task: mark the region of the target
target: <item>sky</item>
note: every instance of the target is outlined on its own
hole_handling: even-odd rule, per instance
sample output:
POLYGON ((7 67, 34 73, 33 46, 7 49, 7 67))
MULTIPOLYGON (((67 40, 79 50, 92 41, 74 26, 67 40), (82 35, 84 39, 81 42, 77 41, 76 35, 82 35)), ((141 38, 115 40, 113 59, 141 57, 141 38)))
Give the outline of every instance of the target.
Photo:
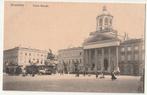
POLYGON ((33 48, 44 50, 48 50, 50 48, 55 54, 60 49, 65 49, 65 48, 82 46, 83 41, 88 37, 90 32, 92 32, 96 31, 96 17, 103 12, 102 11, 103 6, 107 6, 106 7, 109 12, 113 17, 113 29, 117 30, 119 35, 124 35, 125 31, 129 36, 131 38, 140 38, 144 36, 144 32, 145 10, 145 5, 143 4, 120 4, 114 3, 116 4, 110 3, 57 3, 33 2, 12 2, 9 1, 5 2, 4 13, 4 49, 9 49, 18 46, 24 47, 33 48), (14 4, 20 4, 20 3, 25 5, 23 6, 14 6, 14 4), (48 7, 34 7, 37 5, 43 5, 48 7))

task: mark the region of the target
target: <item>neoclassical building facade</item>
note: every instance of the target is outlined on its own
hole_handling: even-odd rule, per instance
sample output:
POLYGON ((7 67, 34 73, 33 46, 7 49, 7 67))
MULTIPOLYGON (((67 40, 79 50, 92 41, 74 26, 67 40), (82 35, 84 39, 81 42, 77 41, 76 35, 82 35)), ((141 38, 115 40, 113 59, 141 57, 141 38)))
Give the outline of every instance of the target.
POLYGON ((120 54, 119 59, 119 67, 121 72, 119 73, 126 75, 139 75, 143 74, 144 69, 145 65, 145 55, 144 40, 142 39, 130 39, 125 41, 124 41, 120 44, 119 51, 120 54))
POLYGON ((8 49, 9 50, 4 50, 4 60, 3 60, 5 65, 8 65, 13 64, 21 66, 25 66, 33 64, 39 65, 44 64, 44 62, 47 58, 47 56, 48 52, 44 50, 35 49, 22 47, 14 47, 16 48, 8 49))
POLYGON ((62 71, 68 73, 74 73, 75 71, 75 65, 78 64, 78 66, 79 64, 78 69, 82 69, 83 65, 83 48, 81 47, 72 47, 74 48, 63 49, 59 50, 58 53, 58 71, 61 72, 62 71))
POLYGON ((89 70, 90 71, 97 70, 95 71, 105 72, 109 72, 109 73, 115 70, 116 72, 118 69, 118 61, 119 53, 118 48, 120 44, 120 41, 117 35, 117 31, 112 28, 112 23, 113 17, 107 10, 105 6, 103 9, 103 13, 97 16, 97 27, 95 32, 90 33, 90 37, 86 39, 84 43, 83 42, 84 56, 84 60, 85 68, 89 70))
MULTIPOLYGON (((96 27, 96 31, 90 33, 88 38, 84 40, 84 42, 82 45, 79 52, 79 48, 69 49, 60 50, 59 53, 60 58, 59 59, 59 64, 60 64, 64 63, 68 65, 70 59, 72 59, 72 56, 70 56, 74 53, 78 54, 76 55, 75 55, 73 59, 81 58, 83 60, 81 63, 82 70, 84 70, 88 72, 94 72, 98 71, 99 72, 110 73, 113 71, 118 71, 121 73, 119 74, 130 75, 140 75, 143 73, 144 67, 144 59, 145 53, 144 46, 144 42, 143 38, 137 39, 129 39, 121 40, 119 36, 118 35, 117 30, 113 29, 112 22, 113 24, 113 16, 107 11, 106 7, 103 7, 103 12, 96 17, 97 26, 96 27), (82 52, 82 55, 79 56, 80 52, 82 52)), ((74 65, 70 67, 74 69, 74 65)), ((71 63, 74 64, 74 63, 75 62, 71 63)))

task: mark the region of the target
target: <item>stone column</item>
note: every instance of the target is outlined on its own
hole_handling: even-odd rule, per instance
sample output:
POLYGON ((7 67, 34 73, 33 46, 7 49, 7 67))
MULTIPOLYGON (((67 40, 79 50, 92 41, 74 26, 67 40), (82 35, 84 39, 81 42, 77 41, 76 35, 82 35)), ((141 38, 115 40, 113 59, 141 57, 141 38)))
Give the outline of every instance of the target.
POLYGON ((104 71, 104 48, 100 49, 102 50, 102 54, 101 63, 101 71, 104 71))
POLYGON ((95 69, 97 72, 98 61, 98 57, 97 59, 98 55, 97 52, 98 54, 97 49, 95 49, 95 59, 94 57, 95 61, 95 69))
POLYGON ((88 65, 89 63, 89 50, 88 49, 86 50, 87 54, 86 59, 87 57, 86 61, 88 65))
POLYGON ((86 59, 87 53, 85 49, 84 52, 84 57, 83 55, 84 59, 83 57, 84 61, 84 64, 86 64, 86 59))
POLYGON ((116 46, 116 62, 115 67, 117 71, 118 65, 118 46, 116 46))
POLYGON ((85 53, 86 51, 85 61, 86 59, 85 67, 87 68, 89 62, 88 58, 89 60, 88 56, 89 58, 88 54, 88 50, 86 48, 85 53))
POLYGON ((87 67, 88 61, 88 51, 86 49, 84 52, 85 57, 84 55, 84 66, 87 67))
POLYGON ((108 65, 109 63, 108 68, 108 72, 111 72, 111 51, 109 46, 108 51, 108 65))
POLYGON ((89 50, 89 63, 88 63, 91 67, 91 50, 89 50))

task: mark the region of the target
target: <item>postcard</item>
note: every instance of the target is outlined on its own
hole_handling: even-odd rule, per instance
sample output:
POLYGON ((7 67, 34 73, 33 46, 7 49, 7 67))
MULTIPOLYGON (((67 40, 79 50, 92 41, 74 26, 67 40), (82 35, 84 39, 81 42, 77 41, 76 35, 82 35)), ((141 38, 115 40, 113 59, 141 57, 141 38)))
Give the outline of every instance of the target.
POLYGON ((144 93, 145 79, 145 16, 146 12, 144 3, 101 3, 97 2, 93 3, 83 2, 60 2, 20 1, 4 1, 4 39, 3 62, 3 91, 33 91, 56 92, 62 92, 107 93, 144 93))

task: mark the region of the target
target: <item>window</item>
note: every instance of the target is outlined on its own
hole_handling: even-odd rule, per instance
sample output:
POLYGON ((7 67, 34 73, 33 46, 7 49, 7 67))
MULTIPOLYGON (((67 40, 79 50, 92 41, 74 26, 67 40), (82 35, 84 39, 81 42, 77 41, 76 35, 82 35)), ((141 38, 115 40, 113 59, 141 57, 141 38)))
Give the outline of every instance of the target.
POLYGON ((80 60, 80 64, 82 62, 81 58, 80 60))
POLYGON ((135 60, 138 60, 138 54, 135 54, 135 60))
POLYGON ((125 50, 125 48, 123 46, 121 49, 121 52, 124 52, 125 50))
POLYGON ((145 56, 144 57, 144 53, 142 53, 142 60, 144 60, 145 56))
POLYGON ((82 55, 82 52, 80 52, 80 55, 82 55))
POLYGON ((29 59, 29 63, 31 63, 31 59, 29 59))
POLYGON ((142 50, 144 50, 144 45, 142 45, 142 50))
POLYGON ((70 65, 70 61, 69 59, 69 63, 70 65))
POLYGON ((36 55, 39 56, 39 54, 36 55))
POLYGON ((100 19, 99 22, 99 26, 102 26, 103 19, 100 19))
POLYGON ((100 27, 100 30, 102 30, 102 27, 100 27))
POLYGON ((110 19, 110 23, 112 26, 112 19, 110 19))
POLYGON ((39 63, 39 59, 37 59, 37 63, 39 63))
POLYGON ((21 55, 24 53, 20 52, 20 56, 21 55))
POLYGON ((138 50, 138 46, 135 46, 135 50, 138 50))
POLYGON ((131 47, 126 48, 129 50, 127 51, 131 51, 131 47))
POLYGON ((43 63, 42 59, 40 63, 43 64, 43 63))
POLYGON ((123 54, 121 57, 121 61, 124 61, 125 60, 125 56, 123 54))
POLYGON ((25 53, 25 56, 27 56, 27 53, 25 53))
POLYGON ((131 55, 128 55, 128 61, 132 60, 131 59, 131 55))
POLYGON ((108 25, 108 18, 105 18, 105 25, 108 25))
POLYGON ((29 53, 29 56, 31 56, 31 53, 29 53))

